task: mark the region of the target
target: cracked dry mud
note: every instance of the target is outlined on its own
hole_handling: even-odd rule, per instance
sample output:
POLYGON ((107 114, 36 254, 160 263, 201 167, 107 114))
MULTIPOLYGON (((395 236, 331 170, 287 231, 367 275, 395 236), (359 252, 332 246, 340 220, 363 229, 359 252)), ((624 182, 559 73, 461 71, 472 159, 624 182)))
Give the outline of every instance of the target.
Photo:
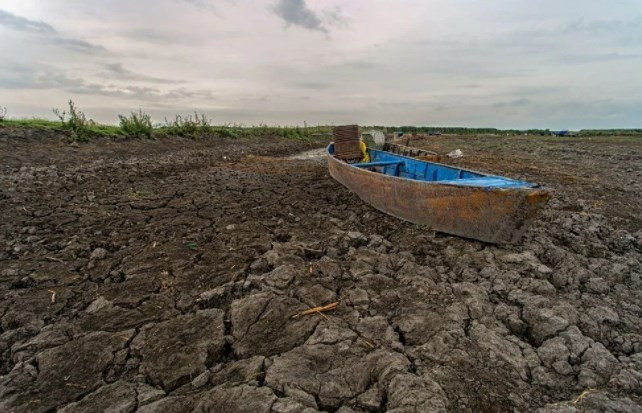
MULTIPOLYGON (((59 135, 40 136, 38 131, 0 129, 0 206, 2 210, 0 264, 0 412, 250 412, 283 413, 342 412, 632 412, 642 411, 642 330, 639 201, 642 153, 640 144, 605 141, 598 149, 575 153, 572 164, 564 164, 553 150, 522 164, 493 162, 472 139, 462 162, 555 186, 556 194, 519 246, 495 246, 435 233, 385 215, 369 207, 330 178, 323 162, 280 158, 322 144, 265 138, 250 140, 99 141, 72 148, 59 135), (551 171, 560 170, 567 176, 588 169, 607 153, 626 156, 603 180, 593 180, 589 192, 581 181, 560 182, 551 171), (334 312, 291 318, 304 309, 340 301, 334 312), (613 212, 591 197, 602 192, 608 204, 609 190, 623 207, 613 212)), ((502 155, 526 156, 525 142, 505 141, 502 155)))

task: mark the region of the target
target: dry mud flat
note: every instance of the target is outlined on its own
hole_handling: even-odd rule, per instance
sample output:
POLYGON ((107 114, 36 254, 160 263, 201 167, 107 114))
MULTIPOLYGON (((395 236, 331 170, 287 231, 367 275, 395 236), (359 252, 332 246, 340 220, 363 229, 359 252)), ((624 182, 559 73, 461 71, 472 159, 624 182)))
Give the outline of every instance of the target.
MULTIPOLYGON (((616 216, 586 198, 572 183, 556 186, 557 194, 519 246, 494 246, 440 234, 388 217, 370 208, 329 178, 323 162, 280 158, 315 145, 272 139, 94 143, 73 147, 54 136, 39 138, 23 131, 0 130, 0 267, 0 411, 13 412, 267 412, 274 413, 350 412, 529 411, 552 412, 639 412, 642 393, 641 233, 634 223, 640 206, 616 216), (301 310, 340 301, 336 311, 293 318, 301 310)), ((540 173, 528 165, 507 165, 509 175, 546 181, 555 160, 542 155, 540 173)), ((591 153, 578 154, 565 171, 569 176, 595 162, 591 153)), ((634 156, 627 166, 640 178, 640 146, 626 147, 634 156)), ((509 149, 519 156, 525 150, 516 144, 509 149)))

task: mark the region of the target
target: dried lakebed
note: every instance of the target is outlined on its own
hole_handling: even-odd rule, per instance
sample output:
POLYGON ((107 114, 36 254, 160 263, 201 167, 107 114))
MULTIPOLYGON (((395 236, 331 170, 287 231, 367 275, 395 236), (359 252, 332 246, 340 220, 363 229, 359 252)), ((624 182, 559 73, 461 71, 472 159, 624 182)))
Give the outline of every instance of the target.
MULTIPOLYGON (((433 412, 446 411, 641 412, 642 359, 641 232, 597 210, 570 186, 556 185, 556 195, 518 247, 494 246, 440 234, 385 216, 362 202, 330 178, 322 162, 282 158, 321 145, 273 139, 247 140, 100 141, 73 148, 57 136, 44 138, 0 129, 0 206, 3 217, 0 227, 0 410, 10 412, 184 412, 433 412), (291 318, 305 309, 339 301, 336 311, 291 318)), ((591 154, 578 154, 577 168, 592 162, 591 154)), ((538 174, 529 169, 528 176, 537 182, 538 174)))

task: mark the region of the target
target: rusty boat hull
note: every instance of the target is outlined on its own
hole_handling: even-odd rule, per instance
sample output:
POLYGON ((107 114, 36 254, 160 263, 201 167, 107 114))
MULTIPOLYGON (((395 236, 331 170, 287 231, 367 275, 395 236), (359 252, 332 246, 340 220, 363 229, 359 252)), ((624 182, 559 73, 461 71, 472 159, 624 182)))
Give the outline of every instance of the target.
POLYGON ((551 196, 551 192, 535 184, 406 157, 368 148, 372 162, 365 164, 350 164, 333 157, 333 144, 329 144, 326 153, 330 175, 373 207, 389 215, 417 224, 425 225, 436 231, 491 243, 518 243, 524 232, 551 196))

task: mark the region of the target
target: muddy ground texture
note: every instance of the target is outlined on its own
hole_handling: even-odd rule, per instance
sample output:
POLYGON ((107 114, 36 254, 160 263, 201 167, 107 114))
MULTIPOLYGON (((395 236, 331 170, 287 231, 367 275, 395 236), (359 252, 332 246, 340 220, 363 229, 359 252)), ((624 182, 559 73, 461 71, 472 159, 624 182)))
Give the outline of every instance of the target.
POLYGON ((426 147, 460 146, 466 156, 456 163, 553 185, 557 193, 518 246, 494 246, 437 233, 384 215, 368 206, 329 177, 323 161, 287 159, 283 156, 318 146, 320 142, 297 142, 271 138, 96 142, 72 146, 62 137, 35 131, 0 129, 0 411, 11 412, 257 412, 274 413, 351 412, 528 411, 551 412, 639 412, 642 393, 642 324, 640 198, 642 148, 639 141, 604 139, 599 145, 561 144, 547 140, 460 138, 441 137, 420 143, 426 147), (305 309, 339 301, 336 311, 291 318, 305 309))

